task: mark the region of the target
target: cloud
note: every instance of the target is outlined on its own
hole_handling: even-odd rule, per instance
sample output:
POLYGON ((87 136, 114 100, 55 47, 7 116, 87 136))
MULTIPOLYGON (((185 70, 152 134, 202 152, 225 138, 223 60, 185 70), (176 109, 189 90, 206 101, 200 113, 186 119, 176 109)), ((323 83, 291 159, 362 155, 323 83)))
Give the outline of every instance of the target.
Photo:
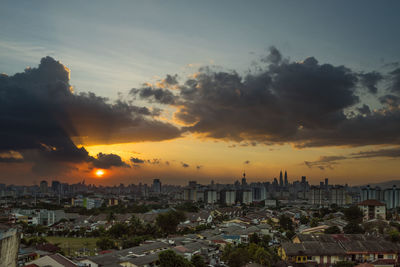
POLYGON ((162 160, 160 159, 155 158, 151 160, 147 160, 147 163, 155 165, 157 165, 161 164, 162 160))
POLYGON ((109 154, 99 153, 96 158, 91 158, 91 161, 94 167, 105 169, 108 169, 112 167, 128 167, 130 166, 123 161, 122 161, 121 157, 115 154, 109 154))
POLYGON ((355 159, 380 158, 378 157, 393 158, 400 158, 400 147, 393 147, 395 148, 381 149, 375 150, 361 151, 354 153, 349 154, 345 156, 320 156, 317 160, 313 161, 304 161, 304 164, 310 168, 317 167, 323 170, 326 168, 333 169, 333 166, 339 164, 339 161, 355 159))
POLYGON ((181 130, 208 138, 236 142, 243 145, 258 144, 290 143, 298 147, 339 146, 359 146, 381 144, 400 144, 400 106, 389 105, 388 98, 382 100, 377 94, 379 84, 391 83, 390 91, 383 93, 392 93, 391 104, 400 92, 400 69, 392 70, 387 76, 375 71, 366 73, 355 71, 347 67, 320 63, 313 57, 309 57, 300 62, 294 62, 284 58, 277 48, 272 47, 269 54, 261 60, 262 67, 245 75, 241 75, 234 71, 223 71, 209 67, 202 67, 196 74, 176 85, 174 91, 154 87, 137 89, 135 95, 153 102, 170 105, 176 108, 175 119, 185 125, 181 130), (362 102, 360 95, 364 91, 372 92, 371 96, 382 103, 381 107, 371 110, 367 104, 362 102), (155 97, 156 91, 162 95, 155 97), (145 94, 149 89, 152 93, 145 94))
POLYGON ((150 100, 150 102, 154 101, 163 104, 174 104, 176 100, 176 96, 170 91, 166 89, 147 87, 143 87, 145 88, 135 89, 131 89, 130 94, 134 96, 138 95, 140 98, 150 100))
POLYGON ((140 164, 145 163, 145 160, 144 160, 137 158, 132 157, 130 160, 132 163, 140 164))
POLYGON ((352 157, 355 158, 370 158, 381 157, 396 158, 400 157, 400 147, 396 147, 396 148, 384 149, 365 151, 359 151, 361 152, 351 154, 352 157))
POLYGON ((44 57, 37 68, 28 68, 23 72, 12 76, 0 75, 0 124, 2 128, 0 135, 0 153, 11 151, 16 151, 21 154, 24 162, 32 162, 34 171, 42 174, 45 168, 51 169, 49 165, 54 163, 53 171, 74 169, 69 163, 79 163, 83 162, 108 166, 123 165, 115 156, 102 154, 101 158, 91 158, 84 147, 77 147, 77 144, 108 144, 126 142, 157 141, 175 138, 180 136, 180 130, 171 124, 154 119, 154 112, 145 107, 140 107, 121 100, 111 102, 106 98, 98 96, 93 93, 73 93, 72 88, 69 83, 70 72, 67 67, 50 57, 44 57))
POLYGON ((250 164, 250 162, 251 161, 248 160, 244 161, 244 164, 250 164))
POLYGON ((375 94, 378 92, 377 83, 382 80, 383 80, 383 77, 381 73, 374 71, 372 72, 360 74, 361 81, 360 79, 361 84, 367 88, 370 93, 375 94))
POLYGON ((186 163, 182 162, 181 161, 181 165, 183 168, 187 168, 191 166, 190 165, 186 163))
POLYGON ((20 163, 24 162, 22 158, 6 157, 0 157, 0 163, 20 163))
POLYGON ((390 72, 391 84, 390 90, 395 93, 400 94, 400 68, 396 68, 396 69, 390 72))
POLYGON ((368 105, 364 104, 362 105, 364 106, 357 108, 357 110, 358 112, 363 115, 370 115, 371 113, 371 111, 368 105))
POLYGON ((197 165, 196 168, 196 170, 199 170, 204 167, 201 165, 197 165))
POLYGON ((316 167, 322 170, 323 170, 326 168, 333 169, 333 165, 335 165, 339 163, 337 161, 343 160, 348 158, 344 156, 321 156, 315 161, 305 161, 304 163, 308 168, 316 167))

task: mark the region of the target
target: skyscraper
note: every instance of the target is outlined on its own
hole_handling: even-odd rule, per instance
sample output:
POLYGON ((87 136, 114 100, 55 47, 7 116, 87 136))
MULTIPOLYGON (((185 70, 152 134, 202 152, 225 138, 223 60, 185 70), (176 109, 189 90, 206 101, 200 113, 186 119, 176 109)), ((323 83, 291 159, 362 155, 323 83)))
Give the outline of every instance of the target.
POLYGON ((283 187, 283 178, 282 171, 280 171, 280 175, 279 186, 282 187, 283 187))
POLYGON ((248 185, 247 184, 245 171, 243 174, 242 182, 242 186, 248 185))
POLYGON ((40 189, 41 193, 44 193, 42 194, 48 193, 48 185, 47 181, 44 180, 40 182, 40 189))
POLYGON ((60 188, 61 190, 61 185, 59 181, 54 180, 53 179, 51 188, 54 194, 55 193, 59 193, 61 192, 60 188))
POLYGON ((288 181, 287 172, 285 169, 284 179, 284 183, 285 187, 288 187, 288 181))
POLYGON ((154 193, 161 193, 161 183, 160 179, 154 179, 153 182, 152 188, 154 193))

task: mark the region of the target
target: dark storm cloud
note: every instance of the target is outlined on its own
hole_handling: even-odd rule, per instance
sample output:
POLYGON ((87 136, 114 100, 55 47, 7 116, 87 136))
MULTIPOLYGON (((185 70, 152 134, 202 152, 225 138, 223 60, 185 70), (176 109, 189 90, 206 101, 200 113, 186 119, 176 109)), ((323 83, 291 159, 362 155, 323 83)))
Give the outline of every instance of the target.
POLYGON ((371 111, 368 105, 364 104, 362 105, 364 106, 357 108, 357 109, 360 114, 365 115, 370 115, 371 113, 371 111))
MULTIPOLYGON (((293 143, 296 147, 321 146, 336 146, 340 145, 357 146, 377 144, 400 144, 400 108, 393 105, 395 97, 378 99, 378 87, 379 82, 392 82, 389 92, 400 92, 400 69, 393 70, 387 76, 378 72, 360 73, 343 66, 334 66, 330 64, 321 64, 314 57, 310 57, 301 62, 294 62, 283 57, 277 48, 271 47, 269 55, 261 60, 262 67, 244 76, 234 71, 223 71, 207 67, 200 68, 199 72, 174 87, 174 93, 167 89, 162 89, 159 103, 165 103, 175 106, 178 110, 174 115, 176 119, 186 125, 182 130, 206 137, 249 144, 293 143), (372 92, 371 96, 382 102, 383 106, 372 111, 367 104, 361 102, 359 94, 364 90, 372 92), (174 94, 173 101, 162 100, 169 94, 174 94)), ((144 99, 157 100, 152 93, 147 96, 141 96, 148 88, 137 89, 134 93, 144 99)), ((153 87, 152 92, 161 88, 153 87)))
POLYGON ((94 167, 105 169, 108 169, 112 167, 128 167, 130 166, 123 161, 122 161, 121 157, 115 154, 109 154, 99 153, 96 157, 96 158, 91 157, 91 161, 94 167))
POLYGON ((375 94, 379 91, 378 90, 377 86, 378 82, 382 80, 383 78, 382 74, 378 72, 374 71, 372 72, 367 73, 363 74, 360 74, 360 81, 363 86, 367 88, 370 93, 375 94))
POLYGON ((86 93, 74 94, 69 83, 69 69, 49 56, 42 59, 38 68, 28 68, 22 73, 18 73, 12 76, 0 75, 0 123, 1 127, 0 136, 0 153, 10 151, 18 151, 23 157, 24 161, 35 163, 33 170, 39 171, 43 168, 50 168, 49 162, 55 163, 61 167, 63 163, 79 163, 83 162, 105 166, 124 166, 118 155, 101 155, 101 157, 95 158, 90 157, 84 147, 78 147, 74 144, 88 144, 132 142, 139 141, 154 141, 175 138, 180 136, 180 130, 173 125, 156 120, 151 117, 155 114, 146 107, 139 107, 120 100, 112 103, 106 98, 100 97, 92 93, 86 93))

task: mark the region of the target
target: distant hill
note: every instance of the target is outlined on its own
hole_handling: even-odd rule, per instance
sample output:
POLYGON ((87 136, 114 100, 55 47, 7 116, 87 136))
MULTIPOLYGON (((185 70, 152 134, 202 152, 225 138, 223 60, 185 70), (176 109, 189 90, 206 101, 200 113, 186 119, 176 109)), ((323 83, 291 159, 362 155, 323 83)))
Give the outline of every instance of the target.
MULTIPOLYGON (((394 185, 396 185, 396 187, 400 188, 400 179, 398 180, 393 180, 387 181, 376 183, 369 183, 370 186, 373 187, 378 186, 382 188, 383 189, 387 188, 391 188, 394 185)), ((363 184, 365 185, 360 185, 363 186, 369 185, 367 184, 363 184)))

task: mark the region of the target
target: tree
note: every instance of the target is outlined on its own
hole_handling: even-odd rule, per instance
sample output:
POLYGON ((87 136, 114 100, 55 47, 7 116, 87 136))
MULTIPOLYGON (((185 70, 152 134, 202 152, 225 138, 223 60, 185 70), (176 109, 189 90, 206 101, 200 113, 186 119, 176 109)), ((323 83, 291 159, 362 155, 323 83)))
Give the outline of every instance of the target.
POLYGON ((265 248, 269 247, 269 243, 271 242, 271 236, 267 235, 263 235, 261 239, 260 245, 265 248))
POLYGON ((144 238, 142 237, 135 237, 127 239, 126 239, 122 241, 122 248, 124 249, 133 247, 138 246, 144 241, 144 238))
POLYGON ((203 257, 199 255, 195 255, 191 258, 191 262, 194 267, 206 267, 206 264, 203 257))
POLYGON ((337 226, 332 226, 330 227, 325 230, 325 234, 340 234, 341 232, 340 228, 337 226))
POLYGON ((318 219, 315 217, 311 219, 310 223, 310 227, 317 227, 319 224, 319 219, 318 219))
POLYGON ((109 233, 111 237, 116 238, 120 238, 127 234, 128 230, 128 226, 124 223, 116 223, 109 229, 108 233, 109 233))
POLYGON ((144 229, 144 225, 142 224, 141 220, 134 215, 132 215, 132 216, 129 223, 129 232, 131 235, 135 235, 142 234, 144 229))
POLYGON ((400 242, 400 234, 397 230, 393 230, 389 232, 388 239, 392 242, 400 242))
POLYGON ((191 202, 185 202, 175 207, 178 210, 180 210, 188 212, 198 212, 199 210, 199 208, 195 203, 191 202))
POLYGON ((231 267, 241 267, 246 264, 250 261, 250 258, 248 250, 245 248, 237 248, 229 255, 228 262, 228 266, 231 267))
POLYGON ((356 206, 351 206, 351 207, 344 209, 344 212, 345 218, 348 222, 361 223, 363 218, 363 212, 356 206))
POLYGON ((255 255, 255 262, 256 262, 260 264, 266 266, 271 266, 272 264, 272 257, 270 253, 265 249, 261 247, 259 247, 256 252, 255 255))
POLYGON ((294 230, 293 226, 293 222, 291 218, 283 214, 279 218, 279 223, 282 229, 287 230, 292 230, 292 231, 294 230))
POLYGON ((307 216, 301 215, 299 220, 301 224, 308 224, 309 222, 309 218, 307 216))
POLYGON ((249 238, 249 242, 252 243, 258 244, 262 241, 261 240, 257 233, 254 233, 250 235, 249 238))
POLYGON ((116 218, 113 212, 110 212, 107 216, 107 221, 110 222, 114 221, 116 218))
POLYGON ((105 237, 102 238, 96 242, 96 246, 100 248, 101 250, 105 250, 112 249, 116 247, 115 243, 112 239, 105 237))
POLYGON ((158 215, 156 219, 156 223, 163 233, 170 234, 175 233, 177 227, 180 222, 184 221, 186 217, 185 216, 184 212, 180 211, 169 211, 169 212, 161 214, 158 215))
POLYGON ((183 257, 179 255, 177 255, 174 251, 170 250, 167 250, 160 253, 159 256, 160 267, 191 267, 192 265, 190 262, 183 257))
POLYGON ((363 228, 357 223, 353 222, 349 222, 343 229, 344 233, 347 234, 363 234, 365 232, 363 228))

